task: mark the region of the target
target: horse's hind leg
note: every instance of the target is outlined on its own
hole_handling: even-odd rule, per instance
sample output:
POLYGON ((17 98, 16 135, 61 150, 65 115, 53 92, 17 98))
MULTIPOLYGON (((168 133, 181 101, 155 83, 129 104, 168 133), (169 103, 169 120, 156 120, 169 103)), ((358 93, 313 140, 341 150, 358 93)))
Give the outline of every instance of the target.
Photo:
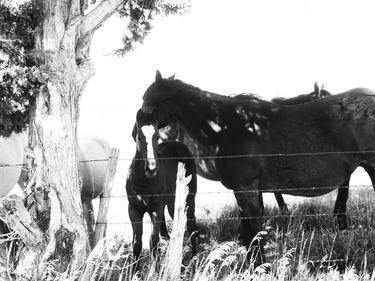
POLYGON ((347 223, 346 209, 346 205, 348 198, 348 193, 349 189, 348 188, 349 184, 349 180, 348 178, 338 189, 337 198, 335 203, 334 210, 334 215, 336 215, 338 224, 339 230, 347 229, 348 228, 347 223))
POLYGON ((94 228, 95 220, 95 216, 94 212, 91 198, 82 198, 82 201, 83 211, 86 221, 89 238, 90 245, 93 249, 94 245, 95 247, 94 242, 95 235, 94 228))
POLYGON ((368 174, 371 180, 374 190, 375 190, 375 170, 372 165, 371 165, 367 163, 363 163, 359 166, 363 167, 368 174))
POLYGON ((274 192, 274 195, 277 202, 282 215, 288 214, 289 212, 288 208, 285 202, 281 193, 279 192, 274 192))

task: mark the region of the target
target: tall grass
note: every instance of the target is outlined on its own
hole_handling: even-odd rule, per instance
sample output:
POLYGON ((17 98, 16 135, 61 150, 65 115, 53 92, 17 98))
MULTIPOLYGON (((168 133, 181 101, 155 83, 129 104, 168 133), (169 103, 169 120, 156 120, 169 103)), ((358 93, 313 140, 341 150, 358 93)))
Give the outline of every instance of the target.
MULTIPOLYGON (((139 271, 135 273, 130 244, 119 236, 110 237, 102 240, 89 256, 84 268, 70 275, 56 275, 48 280, 113 281, 131 281, 135 280, 156 281, 209 281, 219 280, 230 281, 234 280, 301 281, 319 280, 336 281, 342 280, 375 281, 374 267, 375 263, 375 217, 370 204, 361 198, 349 204, 347 213, 351 214, 349 230, 339 231, 334 217, 330 215, 317 217, 312 214, 331 214, 333 206, 323 202, 312 204, 308 202, 291 207, 293 216, 289 218, 280 216, 277 208, 266 208, 266 216, 273 217, 264 223, 264 229, 257 238, 264 240, 267 263, 255 267, 255 262, 246 260, 247 251, 237 240, 238 219, 232 219, 238 215, 238 208, 229 205, 215 218, 205 218, 198 225, 201 238, 198 255, 187 261, 186 257, 190 256, 189 247, 183 245, 186 220, 183 195, 176 195, 177 210, 173 224, 171 241, 162 243, 160 247, 160 259, 154 259, 149 251, 145 251, 139 262, 139 271)), ((184 192, 184 187, 177 189, 184 192)))

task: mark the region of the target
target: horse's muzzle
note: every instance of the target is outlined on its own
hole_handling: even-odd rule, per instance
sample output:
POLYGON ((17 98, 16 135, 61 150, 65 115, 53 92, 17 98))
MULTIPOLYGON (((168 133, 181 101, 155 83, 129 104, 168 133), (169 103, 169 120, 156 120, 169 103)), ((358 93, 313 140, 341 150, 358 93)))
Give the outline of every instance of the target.
POLYGON ((149 177, 153 177, 157 175, 157 164, 155 160, 153 158, 152 160, 148 160, 146 166, 146 176, 149 177))

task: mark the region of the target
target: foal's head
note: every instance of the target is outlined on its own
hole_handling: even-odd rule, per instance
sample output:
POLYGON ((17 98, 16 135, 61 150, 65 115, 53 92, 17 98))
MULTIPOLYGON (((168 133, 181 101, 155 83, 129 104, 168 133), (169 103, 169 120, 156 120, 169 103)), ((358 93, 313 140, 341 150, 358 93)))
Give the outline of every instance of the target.
POLYGON ((141 109, 137 112, 136 123, 133 132, 133 137, 136 142, 137 151, 142 160, 137 160, 144 162, 145 173, 147 177, 152 177, 156 176, 158 167, 157 158, 157 154, 159 135, 157 125, 157 116, 155 112, 149 113, 144 113, 141 109))

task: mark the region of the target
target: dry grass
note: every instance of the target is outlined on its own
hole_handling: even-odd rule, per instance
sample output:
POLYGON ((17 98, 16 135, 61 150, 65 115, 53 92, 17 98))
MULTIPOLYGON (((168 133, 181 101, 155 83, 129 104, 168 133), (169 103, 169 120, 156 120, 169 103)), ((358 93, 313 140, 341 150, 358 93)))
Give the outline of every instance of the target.
POLYGON ((308 202, 288 207, 296 214, 301 215, 291 218, 281 217, 277 208, 266 208, 266 216, 275 216, 264 223, 265 232, 261 232, 260 239, 264 239, 267 262, 256 267, 254 262, 246 260, 246 249, 236 241, 238 220, 228 219, 239 215, 236 207, 228 206, 212 220, 202 220, 198 225, 201 238, 198 255, 190 260, 190 249, 183 236, 185 223, 180 219, 175 222, 173 238, 169 243, 164 241, 160 246, 161 257, 158 262, 146 250, 141 257, 139 271, 135 273, 130 244, 121 236, 113 236, 101 241, 86 261, 85 268, 70 275, 57 275, 51 280, 110 281, 129 281, 133 280, 162 281, 181 280, 185 281, 244 280, 291 280, 296 281, 323 280, 332 281, 351 280, 375 281, 374 267, 375 263, 375 215, 372 207, 373 201, 367 192, 359 192, 356 197, 349 202, 347 213, 351 214, 349 230, 339 231, 334 217, 330 215, 317 217, 313 214, 332 213, 333 203, 318 201, 314 203, 308 202))

